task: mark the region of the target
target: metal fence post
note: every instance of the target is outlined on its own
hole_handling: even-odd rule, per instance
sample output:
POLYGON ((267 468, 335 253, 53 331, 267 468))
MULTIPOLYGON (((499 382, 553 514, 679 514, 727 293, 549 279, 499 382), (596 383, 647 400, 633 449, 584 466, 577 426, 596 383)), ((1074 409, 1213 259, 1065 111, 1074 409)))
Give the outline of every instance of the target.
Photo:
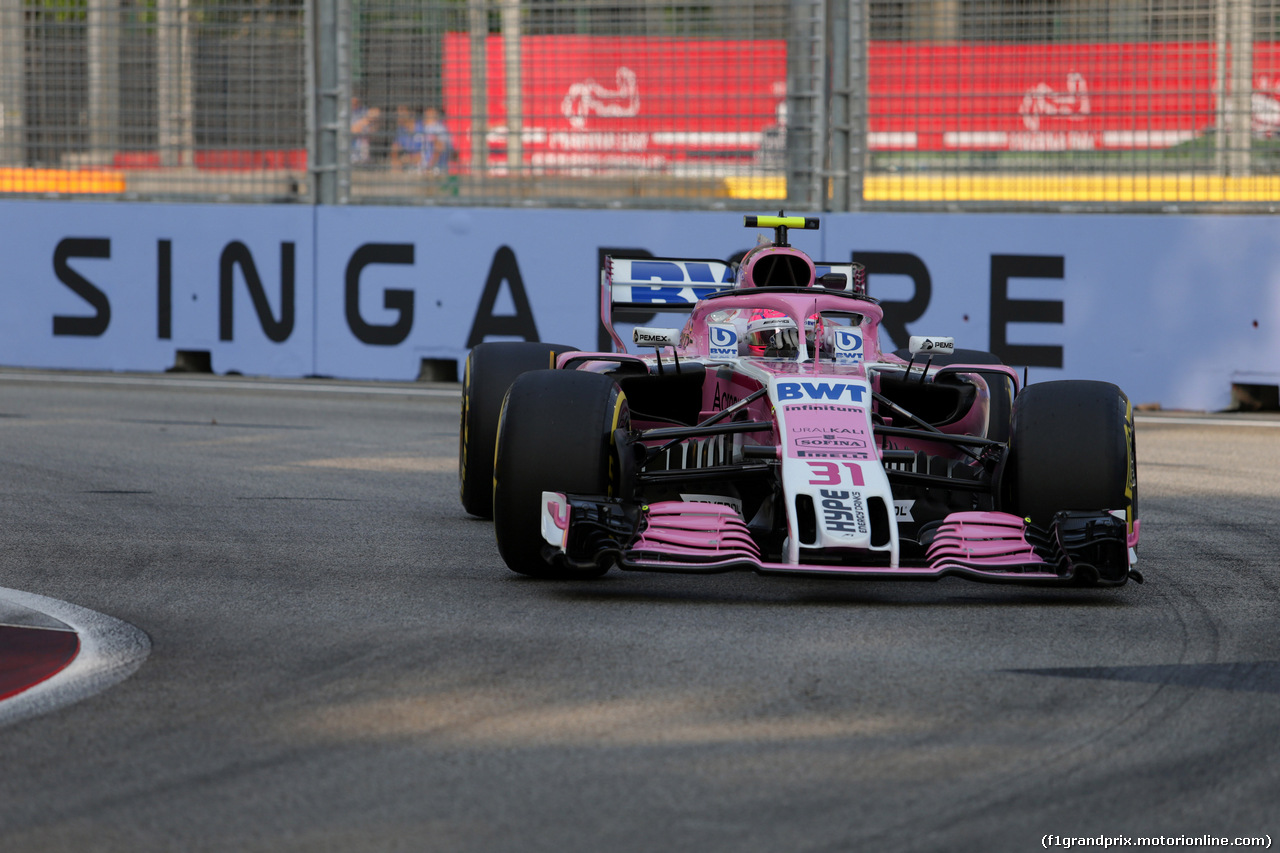
POLYGON ((161 165, 191 167, 194 163, 194 85, 189 28, 190 24, 188 0, 158 0, 156 8, 157 54, 156 64, 159 155, 161 165))
POLYGON ((787 204, 794 209, 820 210, 825 204, 826 191, 823 171, 827 143, 826 102, 825 0, 791 0, 787 60, 787 204))
POLYGON ((507 141, 507 170, 509 175, 519 178, 523 173, 523 113, 521 79, 522 58, 521 13, 519 0, 501 0, 501 19, 505 72, 507 141))
POLYGON ((334 161, 337 195, 336 204, 347 204, 351 201, 352 190, 354 155, 351 107, 355 91, 354 78, 354 32, 352 0, 336 0, 334 54, 332 61, 335 67, 336 87, 335 103, 337 114, 336 148, 334 161))
POLYGON ((864 191, 864 180, 869 164, 868 77, 868 0, 848 0, 847 80, 848 92, 848 144, 847 167, 849 171, 848 186, 848 204, 844 210, 859 210, 863 207, 864 191))
POLYGON ((350 109, 340 102, 342 91, 339 72, 338 15, 339 0, 311 0, 310 9, 313 24, 308 28, 313 34, 313 68, 312 129, 309 135, 315 140, 312 146, 311 171, 315 202, 322 204, 339 204, 339 168, 347 169, 347 182, 349 187, 349 158, 340 158, 340 137, 344 136, 340 117, 350 109))
POLYGON ((1228 142, 1230 151, 1228 174, 1235 176, 1245 176, 1251 173, 1253 76, 1253 0, 1240 0, 1232 7, 1229 39, 1231 60, 1229 105, 1228 142))
POLYGON ((23 24, 23 0, 0 0, 0 165, 21 165, 26 159, 23 103, 26 91, 24 70, 26 30, 23 24))
POLYGON ((121 9, 119 0, 90 0, 86 8, 87 50, 89 157, 94 164, 110 163, 119 145, 120 111, 120 65, 121 9))
POLYGON ((852 0, 828 0, 828 37, 825 44, 830 72, 828 87, 828 97, 830 105, 830 119, 829 124, 830 142, 827 148, 830 160, 828 172, 830 179, 830 190, 824 209, 836 211, 848 210, 850 206, 849 188, 850 126, 850 92, 849 17, 852 0))
POLYGON ((488 13, 485 0, 468 0, 468 21, 470 54, 469 61, 471 96, 471 167, 473 179, 483 179, 488 173, 487 74, 488 13))

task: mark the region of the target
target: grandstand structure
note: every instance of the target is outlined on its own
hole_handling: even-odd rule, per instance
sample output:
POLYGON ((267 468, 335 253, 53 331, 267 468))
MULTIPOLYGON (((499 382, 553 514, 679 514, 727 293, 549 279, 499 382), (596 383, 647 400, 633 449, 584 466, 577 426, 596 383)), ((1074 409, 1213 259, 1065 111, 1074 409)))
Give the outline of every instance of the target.
POLYGON ((0 0, 0 197, 329 204, 639 207, 711 209, 781 206, 811 210, 1005 210, 1270 212, 1280 203, 1280 0, 703 0, 697 3, 592 0, 0 0))

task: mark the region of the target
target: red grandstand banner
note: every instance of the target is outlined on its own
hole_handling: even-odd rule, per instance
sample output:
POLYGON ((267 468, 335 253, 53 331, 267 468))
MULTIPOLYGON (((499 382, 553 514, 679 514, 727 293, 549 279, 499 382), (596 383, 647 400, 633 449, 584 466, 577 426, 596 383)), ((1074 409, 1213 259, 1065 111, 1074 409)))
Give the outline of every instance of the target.
MULTIPOLYGON (((522 144, 528 165, 558 168, 623 166, 660 167, 671 161, 703 156, 740 158, 754 156, 766 128, 777 121, 777 108, 785 99, 786 55, 784 41, 747 42, 635 37, 568 36, 526 36, 521 40, 522 144)), ((467 34, 450 34, 445 41, 444 82, 445 107, 461 159, 470 159, 471 106, 470 43, 467 34)), ((505 65, 502 38, 490 36, 486 48, 488 136, 490 150, 497 162, 504 162, 507 143, 505 65)))
MULTIPOLYGON (((1170 147, 1193 139, 1216 125, 1216 51, 1206 43, 1047 45, 943 45, 878 42, 871 45, 869 73, 872 147, 929 150, 1104 150, 1170 147)), ((1280 131, 1280 51, 1276 44, 1258 44, 1254 54, 1254 125, 1258 133, 1280 131)))
MULTIPOLYGON (((1212 129, 1217 122, 1216 51, 1212 43, 1010 45, 873 42, 869 49, 869 145, 874 150, 964 151, 1031 151, 1158 149, 1185 143, 1212 129)), ((786 42, 528 35, 522 41, 521 77, 524 162, 537 168, 662 167, 674 161, 758 161, 780 134, 786 75, 786 42)), ((445 40, 444 101, 462 160, 470 159, 471 97, 469 37, 453 33, 445 40)), ((1252 123, 1256 135, 1280 135, 1280 43, 1257 43, 1253 55, 1252 123)), ((488 142, 493 163, 506 161, 504 58, 502 37, 492 35, 486 43, 488 142)))

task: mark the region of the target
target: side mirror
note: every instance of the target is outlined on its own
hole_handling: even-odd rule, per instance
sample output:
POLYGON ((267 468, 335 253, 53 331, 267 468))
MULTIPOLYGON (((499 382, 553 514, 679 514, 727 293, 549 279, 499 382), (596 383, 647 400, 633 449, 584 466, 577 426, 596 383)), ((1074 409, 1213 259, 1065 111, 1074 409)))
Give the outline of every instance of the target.
POLYGON ((658 348, 665 347, 673 347, 678 345, 681 335, 681 329, 676 329, 652 327, 636 327, 633 332, 633 341, 637 346, 658 348))
POLYGON ((914 356, 921 353, 932 354, 954 354, 955 348, 954 337, 911 336, 909 340, 909 352, 914 356))

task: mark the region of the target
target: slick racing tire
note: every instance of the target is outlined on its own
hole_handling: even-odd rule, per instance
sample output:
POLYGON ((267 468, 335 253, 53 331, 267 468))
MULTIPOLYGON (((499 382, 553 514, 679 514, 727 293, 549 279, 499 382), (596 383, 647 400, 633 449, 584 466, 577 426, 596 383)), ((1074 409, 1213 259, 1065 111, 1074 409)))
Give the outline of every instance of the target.
POLYGON ((1126 395, 1114 384, 1096 381, 1068 380, 1033 384, 1024 389, 1014 401, 1010 452, 1005 474, 1012 511, 1029 519, 1037 525, 1047 528, 1056 512, 1066 510, 1102 511, 1125 510, 1130 527, 1137 516, 1136 463, 1132 408, 1126 395))
POLYGON ((587 495, 618 496, 622 471, 614 444, 614 430, 631 426, 626 396, 612 378, 600 374, 572 371, 540 371, 521 375, 512 385, 503 406, 498 433, 494 485, 494 523, 499 554, 514 572, 541 578, 595 577, 605 573, 610 566, 571 570, 546 560, 541 530, 542 492, 549 491, 587 495))
POLYGON ((492 518, 493 461, 499 416, 503 400, 510 385, 520 375, 530 371, 554 367, 556 355, 574 349, 567 346, 537 342, 495 342, 478 344, 465 360, 459 436, 459 465, 460 497, 465 512, 484 518, 492 518))

